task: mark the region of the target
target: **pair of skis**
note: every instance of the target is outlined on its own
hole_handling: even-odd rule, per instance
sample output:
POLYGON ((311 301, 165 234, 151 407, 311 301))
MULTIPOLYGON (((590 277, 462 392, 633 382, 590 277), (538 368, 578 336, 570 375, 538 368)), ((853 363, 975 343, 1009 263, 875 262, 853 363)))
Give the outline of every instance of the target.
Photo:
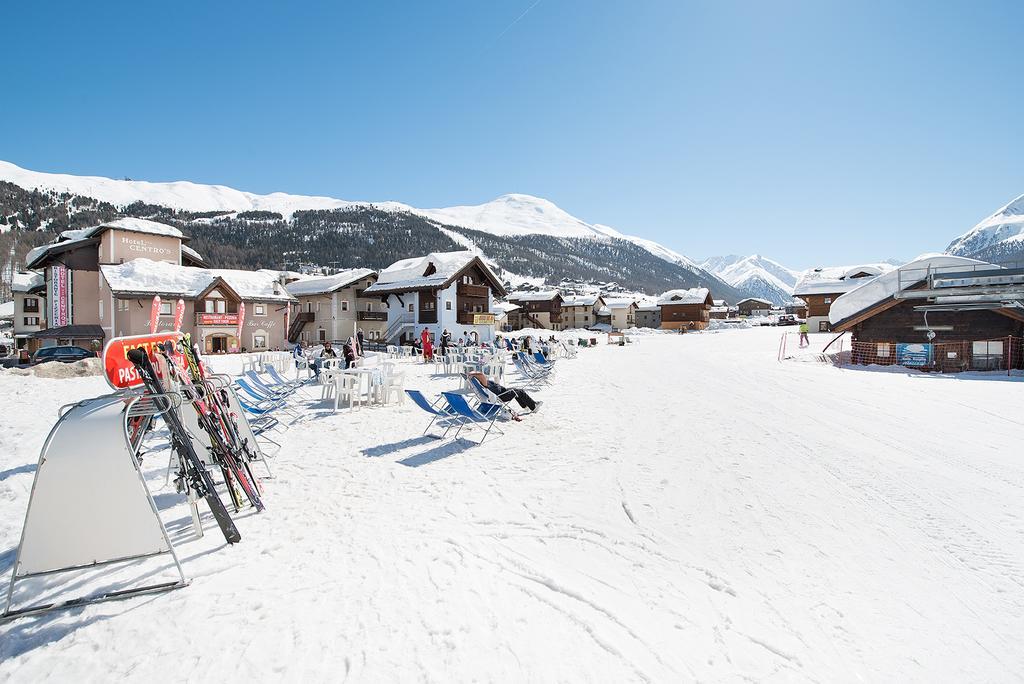
MULTIPOLYGON (((232 480, 242 489, 251 505, 259 512, 265 508, 260 495, 258 481, 251 471, 250 464, 254 456, 245 440, 240 437, 237 427, 236 417, 231 414, 230 404, 226 396, 217 396, 221 392, 226 393, 226 389, 218 391, 208 384, 205 372, 187 335, 180 348, 188 370, 188 376, 178 373, 183 384, 189 391, 200 425, 209 437, 215 459, 224 467, 225 479, 237 510, 242 502, 232 486, 232 480)), ((178 372, 173 357, 173 345, 169 342, 163 353, 172 372, 178 372)))
MULTIPOLYGON (((186 429, 175 410, 171 408, 162 414, 168 426, 172 447, 178 455, 187 484, 198 497, 205 499, 226 540, 230 545, 241 541, 241 536, 226 508, 216 492, 215 483, 196 452, 186 429)), ((128 351, 128 358, 136 368, 147 390, 154 395, 164 395, 164 388, 145 350, 136 348, 128 351)))

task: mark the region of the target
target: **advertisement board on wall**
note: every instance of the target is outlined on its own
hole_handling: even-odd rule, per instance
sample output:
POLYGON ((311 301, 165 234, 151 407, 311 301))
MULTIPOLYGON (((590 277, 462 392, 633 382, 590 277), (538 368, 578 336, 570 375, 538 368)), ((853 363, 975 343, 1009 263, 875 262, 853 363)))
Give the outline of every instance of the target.
POLYGON ((494 325, 495 321, 494 314, 490 313, 474 313, 474 325, 494 325))
POLYGON ((71 304, 70 300, 71 286, 71 273, 66 266, 58 264, 50 267, 50 275, 48 292, 49 308, 49 319, 48 323, 50 327, 59 327, 71 324, 71 304))
POLYGON ((897 363, 904 366, 913 367, 921 367, 930 365, 932 360, 932 345, 923 343, 900 343, 896 345, 897 359, 897 363))

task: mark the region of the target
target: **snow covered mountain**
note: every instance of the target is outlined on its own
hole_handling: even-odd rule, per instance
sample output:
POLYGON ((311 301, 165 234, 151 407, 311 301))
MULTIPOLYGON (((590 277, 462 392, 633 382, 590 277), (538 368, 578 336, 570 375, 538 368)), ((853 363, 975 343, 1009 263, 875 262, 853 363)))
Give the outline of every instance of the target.
POLYGON ((755 254, 747 257, 732 255, 711 257, 701 263, 700 267, 716 275, 734 287, 748 293, 752 296, 768 300, 774 304, 783 305, 791 301, 793 289, 799 276, 799 272, 790 269, 772 260, 755 254))
POLYGON ((481 205, 428 209, 420 209, 395 201, 377 202, 351 201, 327 197, 295 195, 280 192, 262 195, 237 190, 226 186, 199 184, 187 181, 169 182, 152 182, 46 173, 27 170, 5 161, 0 161, 0 181, 6 181, 25 189, 49 190, 90 197, 120 207, 135 202, 196 212, 222 211, 235 212, 269 211, 278 213, 288 220, 296 211, 346 209, 357 207, 371 207, 387 211, 408 211, 447 225, 453 225, 502 236, 545 235, 562 238, 619 239, 634 243, 658 257, 698 273, 700 269, 693 260, 651 240, 622 234, 610 226, 587 223, 571 215, 548 200, 524 194, 507 194, 481 205))
POLYGON ((351 265, 382 267, 413 249, 441 250, 466 246, 498 262, 511 276, 585 279, 656 291, 677 287, 708 286, 717 296, 733 298, 741 293, 687 257, 653 241, 624 234, 611 227, 580 220, 547 200, 523 194, 508 194, 481 205, 422 210, 399 202, 368 202, 281 193, 258 195, 223 186, 186 182, 150 182, 34 172, 0 160, 0 183, 41 196, 16 197, 0 188, 0 234, 15 225, 35 231, 65 230, 120 214, 169 221, 186 231, 218 265, 226 267, 284 267, 270 261, 310 261, 324 265, 338 260, 351 265), (355 230, 360 239, 337 246, 329 238, 330 232, 355 230), (318 249, 311 249, 310 235, 318 235, 318 249), (404 230, 410 239, 399 239, 404 230), (262 225, 254 232, 254 221, 262 225))
POLYGON ((966 233, 953 240, 945 250, 948 254, 971 257, 994 262, 1001 262, 1011 260, 1024 260, 1024 195, 1021 195, 979 223, 966 233))

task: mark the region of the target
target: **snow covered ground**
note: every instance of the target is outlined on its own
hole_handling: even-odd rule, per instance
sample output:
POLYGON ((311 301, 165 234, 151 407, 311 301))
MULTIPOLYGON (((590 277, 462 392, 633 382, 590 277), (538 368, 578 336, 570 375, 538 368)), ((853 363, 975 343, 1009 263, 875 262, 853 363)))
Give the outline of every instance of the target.
MULTIPOLYGON (((317 409, 287 433, 266 486, 267 512, 239 517, 243 543, 227 548, 216 529, 178 546, 192 585, 177 591, 0 624, 0 677, 10 681, 128 680, 584 681, 1002 681, 1020 679, 1024 667, 1024 470, 1021 453, 1023 382, 1000 375, 947 377, 777 361, 779 330, 754 328, 698 334, 637 336, 630 346, 581 349, 577 359, 559 361, 556 387, 538 392, 545 406, 479 449, 419 437, 428 419, 410 404, 334 414, 317 409)), ((104 390, 99 378, 48 379, 0 374, 0 583, 10 571, 38 451, 60 404, 104 390)), ((164 452, 146 458, 152 490, 173 533, 181 539, 186 511, 163 485, 164 452)), ((433 393, 456 384, 419 366, 407 384, 433 393)))

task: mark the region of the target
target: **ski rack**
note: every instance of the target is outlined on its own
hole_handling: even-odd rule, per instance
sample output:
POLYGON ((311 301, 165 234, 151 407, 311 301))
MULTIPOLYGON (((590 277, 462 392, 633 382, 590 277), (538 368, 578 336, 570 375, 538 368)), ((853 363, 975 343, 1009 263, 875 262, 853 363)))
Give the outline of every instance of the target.
POLYGON ((129 431, 129 419, 149 420, 179 405, 182 397, 173 393, 154 395, 127 390, 64 405, 41 450, 5 602, 0 621, 184 587, 189 584, 137 461, 144 429, 136 431, 136 440, 129 431), (11 610, 17 581, 150 558, 170 554, 180 579, 94 594, 57 602, 36 604, 11 610), (88 480, 89 475, 109 477, 106 493, 114 498, 101 505, 86 498, 95 491, 88 480), (103 523, 122 526, 114 532, 114 539, 95 536, 103 530, 103 523), (73 498, 79 495, 82 505, 72 520, 60 514, 75 509, 73 498), (82 540, 93 533, 92 544, 82 540))

